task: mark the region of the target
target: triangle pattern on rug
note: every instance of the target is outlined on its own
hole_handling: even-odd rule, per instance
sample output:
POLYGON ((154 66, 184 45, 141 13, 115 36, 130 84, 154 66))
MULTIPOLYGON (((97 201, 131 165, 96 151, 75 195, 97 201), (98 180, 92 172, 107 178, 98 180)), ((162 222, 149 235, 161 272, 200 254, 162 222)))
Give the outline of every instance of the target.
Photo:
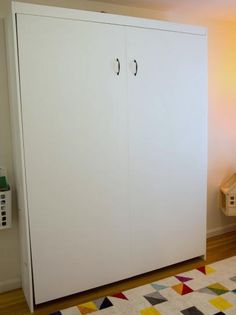
POLYGON ((211 273, 215 272, 215 270, 211 267, 207 265, 206 266, 202 266, 198 268, 197 269, 197 270, 206 275, 210 274, 211 273))
POLYGON ((106 297, 104 298, 100 298, 94 301, 94 302, 99 310, 107 308, 113 306, 112 302, 106 297))
POLYGON ((103 309, 113 306, 112 302, 106 297, 106 299, 105 297, 99 309, 101 309, 99 310, 103 309))
POLYGON ((156 305, 164 302, 168 300, 157 291, 154 292, 150 293, 146 295, 144 295, 144 298, 152 305, 156 305))
POLYGON ((140 313, 142 315, 161 315, 161 314, 156 308, 152 307, 148 307, 146 308, 141 310, 140 313))
POLYGON ((128 298, 121 292, 117 293, 114 294, 110 296, 113 297, 121 299, 128 300, 128 298))
POLYGON ((194 306, 192 307, 190 307, 186 309, 181 311, 182 314, 187 315, 204 315, 201 311, 194 306))
POLYGON ((222 311, 224 311, 234 306, 227 300, 219 296, 213 299, 209 300, 210 305, 211 304, 219 310, 222 311))
POLYGON ((89 314, 96 311, 96 310, 88 308, 83 306, 80 306, 78 307, 81 314, 84 315, 89 314))
POLYGON ((151 284, 151 285, 154 289, 158 291, 162 290, 166 288, 168 288, 168 286, 158 284, 154 283, 151 284))
POLYGON ((199 292, 209 294, 217 295, 221 295, 230 291, 224 286, 219 283, 215 283, 213 284, 212 284, 206 287, 199 290, 197 291, 199 292))
POLYGON ((181 295, 185 295, 189 293, 193 292, 193 290, 185 284, 184 283, 180 283, 182 284, 179 284, 172 286, 172 290, 173 288, 177 293, 181 295))
POLYGON ((94 301, 94 302, 99 310, 105 298, 99 298, 95 300, 94 301))
POLYGON ((82 315, 84 315, 94 312, 98 310, 97 305, 93 302, 89 302, 85 303, 78 305, 78 307, 82 315))
POLYGON ((219 283, 215 283, 207 287, 208 289, 212 291, 217 295, 221 295, 230 291, 224 286, 219 283))
POLYGON ((181 282, 186 282, 192 280, 193 280, 193 278, 182 276, 177 276, 179 275, 175 276, 175 278, 176 278, 181 282))
POLYGON ((203 311, 200 306, 202 301, 204 304, 204 314, 223 315, 228 312, 234 313, 234 309, 236 309, 236 257, 229 259, 211 265, 173 276, 137 288, 130 291, 120 292, 107 296, 101 297, 95 300, 52 313, 51 315, 100 315, 105 314, 109 315, 116 314, 125 314, 130 315, 135 313, 137 315, 158 315, 165 314, 202 315, 203 311), (215 272, 211 277, 207 275, 215 272))
POLYGON ((196 291, 202 293, 203 293, 211 295, 216 295, 215 292, 214 292, 206 287, 198 290, 196 291))

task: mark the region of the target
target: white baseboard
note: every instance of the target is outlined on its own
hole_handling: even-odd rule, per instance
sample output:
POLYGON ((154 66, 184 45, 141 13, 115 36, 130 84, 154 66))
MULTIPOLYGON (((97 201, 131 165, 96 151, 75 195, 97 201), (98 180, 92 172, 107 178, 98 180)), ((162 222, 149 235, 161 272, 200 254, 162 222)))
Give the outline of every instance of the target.
POLYGON ((9 291, 20 288, 21 286, 21 282, 20 278, 15 278, 17 279, 12 279, 5 281, 0 281, 0 293, 6 292, 9 291))
POLYGON ((232 224, 231 224, 224 226, 212 229, 207 230, 207 238, 208 238, 222 234, 235 230, 236 230, 236 223, 232 224))

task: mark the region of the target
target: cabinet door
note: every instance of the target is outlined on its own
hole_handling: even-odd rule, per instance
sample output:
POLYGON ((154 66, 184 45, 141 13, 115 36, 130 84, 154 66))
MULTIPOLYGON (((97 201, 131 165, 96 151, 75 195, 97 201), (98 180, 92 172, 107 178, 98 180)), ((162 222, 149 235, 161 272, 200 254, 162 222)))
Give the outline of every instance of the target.
POLYGON ((206 108, 206 37, 182 33, 143 29, 128 28, 127 32, 128 84, 128 91, 130 142, 130 200, 132 224, 132 255, 137 274, 205 254, 206 194, 206 121, 207 117, 206 108))
POLYGON ((22 110, 26 173, 32 256, 35 298, 36 304, 125 278, 130 274, 129 212, 127 206, 128 143, 127 136, 127 112, 124 99, 126 86, 125 73, 125 32, 123 27, 79 21, 27 15, 17 15, 22 110), (118 75, 118 59, 120 63, 120 74, 118 75))

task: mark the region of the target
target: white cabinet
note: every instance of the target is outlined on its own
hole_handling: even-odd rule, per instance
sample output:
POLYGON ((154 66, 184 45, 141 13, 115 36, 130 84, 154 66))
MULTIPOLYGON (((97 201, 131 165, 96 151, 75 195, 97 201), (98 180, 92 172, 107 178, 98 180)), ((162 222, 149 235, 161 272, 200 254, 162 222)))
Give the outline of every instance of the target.
POLYGON ((206 160, 206 38, 204 29, 155 21, 15 3, 12 16, 16 14, 15 39, 16 66, 19 71, 16 82, 20 95, 17 104, 12 104, 12 111, 17 113, 20 128, 16 138, 21 145, 22 165, 18 171, 25 186, 24 218, 29 218, 22 224, 30 242, 30 247, 23 244, 25 256, 32 259, 32 266, 24 267, 24 287, 28 300, 32 300, 30 279, 33 274, 34 299, 36 304, 133 276, 181 261, 205 254, 206 160))

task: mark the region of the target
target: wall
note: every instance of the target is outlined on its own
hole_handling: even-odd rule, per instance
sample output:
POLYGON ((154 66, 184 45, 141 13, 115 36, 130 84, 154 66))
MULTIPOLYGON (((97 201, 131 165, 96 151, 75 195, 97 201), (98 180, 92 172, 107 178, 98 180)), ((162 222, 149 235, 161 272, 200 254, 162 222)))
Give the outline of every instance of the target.
MULTIPOLYGON (((11 144, 10 120, 9 109, 8 94, 7 75, 5 47, 4 22, 1 18, 4 16, 4 12, 1 8, 1 3, 0 5, 0 166, 7 168, 10 183, 13 183, 12 153, 11 144)), ((12 229, 6 230, 0 230, 0 292, 20 286, 20 278, 19 257, 18 234, 17 219, 15 198, 13 198, 13 225, 12 229)))
POLYGON ((236 171, 236 131, 235 127, 236 109, 236 91, 235 87, 236 81, 236 23, 226 23, 222 22, 209 24, 209 134, 208 175, 208 226, 209 232, 214 233, 219 231, 224 227, 235 224, 235 218, 226 218, 218 209, 218 188, 222 181, 229 177, 232 173, 236 171))
MULTIPOLYGON (((236 114, 236 95, 235 91, 236 77, 236 22, 205 20, 189 15, 184 16, 183 13, 181 17, 172 12, 161 12, 147 9, 133 8, 123 6, 106 4, 85 0, 23 0, 27 2, 60 6, 99 11, 103 10, 112 13, 136 16, 150 18, 156 18, 203 25, 208 27, 209 31, 209 148, 208 179, 208 236, 235 228, 236 228, 236 220, 233 218, 225 218, 223 214, 219 211, 218 202, 218 188, 221 182, 236 170, 236 132, 234 127, 236 114)), ((11 182, 13 183, 12 174, 12 157, 9 109, 7 89, 6 60, 3 20, 0 20, 0 165, 4 166, 8 168, 11 182)), ((6 231, 0 231, 0 290, 7 289, 19 285, 19 261, 18 238, 17 220, 15 202, 14 204, 14 212, 13 229, 6 231)), ((0 17, 5 17, 10 5, 10 0, 0 0, 0 17)))

